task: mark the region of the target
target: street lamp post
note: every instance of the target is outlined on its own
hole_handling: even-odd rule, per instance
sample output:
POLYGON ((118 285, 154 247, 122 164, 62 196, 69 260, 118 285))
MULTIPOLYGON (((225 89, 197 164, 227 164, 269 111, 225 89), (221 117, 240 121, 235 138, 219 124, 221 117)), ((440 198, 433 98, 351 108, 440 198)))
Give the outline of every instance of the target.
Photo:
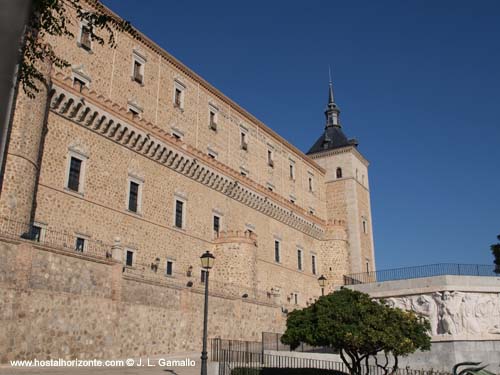
POLYGON ((208 291, 209 275, 209 271, 213 266, 215 258, 208 250, 200 257, 202 268, 206 270, 204 279, 205 285, 205 291, 204 310, 203 333, 203 347, 201 355, 201 375, 207 375, 207 361, 208 357, 207 352, 207 342, 208 308, 208 291))
POLYGON ((324 296, 324 288, 326 284, 327 279, 325 279, 327 278, 323 276, 325 275, 322 275, 318 278, 318 282, 321 288, 322 296, 324 296))

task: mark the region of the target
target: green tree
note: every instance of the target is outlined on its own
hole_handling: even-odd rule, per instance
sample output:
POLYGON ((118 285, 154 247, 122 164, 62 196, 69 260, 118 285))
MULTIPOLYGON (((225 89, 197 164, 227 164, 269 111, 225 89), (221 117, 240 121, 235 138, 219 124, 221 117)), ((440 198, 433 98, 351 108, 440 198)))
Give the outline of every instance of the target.
POLYGON ((71 38, 75 37, 68 27, 71 23, 71 18, 68 14, 68 9, 73 8, 76 12, 77 20, 87 22, 92 40, 102 45, 107 42, 111 47, 115 47, 115 40, 114 31, 126 32, 137 38, 139 34, 129 23, 113 15, 97 0, 32 0, 31 11, 26 27, 23 44, 21 59, 18 74, 18 80, 26 94, 32 98, 40 91, 39 84, 46 84, 46 79, 38 68, 39 64, 47 60, 60 68, 70 66, 69 62, 56 54, 46 40, 47 35, 71 38), (101 30, 107 35, 106 39, 98 35, 101 30))
MULTIPOLYGON (((492 244, 490 248, 494 257, 495 271, 495 273, 500 274, 500 243, 495 243, 497 244, 492 244)), ((497 236, 498 241, 500 241, 500 235, 497 236)))
MULTIPOLYGON (((369 295, 345 288, 323 297, 314 304, 302 310, 296 310, 289 314, 286 331, 282 338, 282 342, 295 348, 302 342, 315 346, 328 346, 339 351, 341 358, 351 374, 359 375, 363 373, 362 364, 368 365, 370 357, 374 357, 375 364, 387 374, 390 368, 389 356, 393 356, 393 363, 392 368, 397 368, 399 356, 404 356, 418 350, 430 350, 429 322, 425 318, 419 317, 415 313, 389 307, 383 301, 375 301, 369 295), (379 363, 375 357, 378 353, 385 354, 386 363, 379 363)), ((369 367, 365 367, 367 374, 369 367)))

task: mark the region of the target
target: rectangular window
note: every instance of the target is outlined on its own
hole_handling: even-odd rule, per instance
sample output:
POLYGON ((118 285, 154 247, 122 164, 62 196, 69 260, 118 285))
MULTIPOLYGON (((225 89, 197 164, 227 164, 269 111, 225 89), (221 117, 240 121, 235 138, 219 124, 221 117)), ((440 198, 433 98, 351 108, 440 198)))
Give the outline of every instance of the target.
POLYGON ((293 180, 295 179, 295 175, 294 166, 293 164, 290 164, 289 169, 289 174, 290 172, 289 178, 293 180))
POLYGON ((139 189, 140 185, 134 181, 130 181, 129 190, 128 210, 132 212, 138 212, 139 193, 139 189))
POLYGON ((181 200, 176 200, 175 207, 175 226, 178 228, 183 228, 183 218, 184 202, 180 201, 181 200))
POLYGON ((309 191, 312 192, 313 190, 313 181, 312 177, 309 177, 308 180, 309 191))
POLYGON ((367 231, 367 221, 365 220, 364 219, 362 223, 363 225, 363 233, 365 233, 366 235, 367 231))
POLYGON ((84 250, 85 243, 85 239, 80 237, 77 237, 76 239, 75 246, 75 250, 79 252, 83 252, 84 250))
POLYGON ((215 215, 213 217, 213 230, 218 234, 219 234, 220 228, 220 217, 215 215))
POLYGON ((133 266, 134 256, 134 252, 131 250, 126 250, 125 264, 126 266, 131 267, 133 266))
POLYGON ((201 270, 201 275, 200 279, 201 283, 205 283, 206 277, 206 270, 201 270))
POLYGON ((78 192, 79 191, 80 183, 80 177, 82 164, 82 160, 79 159, 75 157, 71 157, 70 162, 69 174, 68 181, 68 186, 67 184, 68 189, 78 192))
POLYGON ((297 264, 298 270, 302 270, 303 269, 302 266, 302 251, 301 249, 297 249, 297 264))
POLYGON ((312 265, 311 263, 312 268, 312 272, 315 276, 317 272, 316 269, 316 257, 317 256, 313 255, 312 254, 311 259, 312 265))
POLYGON ((31 228, 31 234, 30 239, 34 241, 39 242, 41 241, 41 235, 42 229, 40 226, 34 225, 31 228))
POLYGON ((246 151, 248 150, 248 146, 246 134, 245 132, 241 132, 241 149, 242 149, 246 151))
POLYGON ((275 241, 275 246, 274 250, 275 256, 275 262, 279 263, 280 261, 280 242, 276 240, 275 241))
POLYGON ((272 152, 271 150, 268 150, 268 154, 267 157, 268 161, 268 165, 271 167, 274 167, 274 164, 272 152))
POLYGON ((166 275, 168 276, 172 276, 173 274, 173 261, 167 260, 166 267, 166 275))
POLYGON ((83 25, 82 25, 81 29, 80 42, 80 46, 86 50, 89 51, 91 50, 91 31, 89 26, 83 25))
POLYGON ((181 108, 182 103, 181 98, 182 94, 182 90, 178 88, 175 88, 174 101, 175 108, 176 107, 181 108))
POLYGON ((298 303, 298 293, 294 293, 294 304, 297 305, 298 303))
POLYGON ((133 72, 133 79, 138 83, 142 84, 143 82, 143 64, 137 60, 134 59, 133 72))
POLYGON ((211 130, 216 131, 217 129, 217 119, 216 112, 212 110, 210 110, 209 115, 209 126, 211 130))

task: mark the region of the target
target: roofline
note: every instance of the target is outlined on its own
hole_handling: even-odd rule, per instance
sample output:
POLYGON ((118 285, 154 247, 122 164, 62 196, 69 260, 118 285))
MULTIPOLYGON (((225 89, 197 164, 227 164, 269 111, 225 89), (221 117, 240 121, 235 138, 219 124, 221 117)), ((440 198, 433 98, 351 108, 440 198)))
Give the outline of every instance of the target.
POLYGON ((350 152, 352 151, 365 166, 368 167, 370 163, 358 150, 355 146, 349 145, 350 146, 339 147, 341 148, 332 149, 314 153, 309 155, 313 159, 314 159, 331 156, 337 154, 345 153, 350 152))
MULTIPOLYGON (((140 41, 145 44, 154 51, 158 53, 173 65, 200 84, 206 89, 218 98, 223 101, 242 115, 255 122, 256 125, 285 146, 295 153, 308 164, 322 173, 325 174, 326 170, 316 163, 307 155, 295 146, 282 137, 249 112, 212 85, 198 74, 192 70, 179 60, 173 56, 135 27, 131 25, 134 30, 140 37, 140 41)), ((101 2, 98 0, 104 9, 111 16, 123 20, 125 20, 101 2)), ((93 0, 84 0, 91 8, 93 0)))

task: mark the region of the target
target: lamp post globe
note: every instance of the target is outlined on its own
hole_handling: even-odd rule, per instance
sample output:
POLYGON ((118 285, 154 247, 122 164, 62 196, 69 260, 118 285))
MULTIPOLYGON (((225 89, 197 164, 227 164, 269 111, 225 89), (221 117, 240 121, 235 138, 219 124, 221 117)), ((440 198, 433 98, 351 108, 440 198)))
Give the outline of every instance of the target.
POLYGON ((207 250, 206 252, 202 254, 200 258, 202 267, 203 268, 207 270, 210 270, 213 266, 215 259, 215 257, 207 250))
POLYGON ((326 284, 327 278, 323 275, 322 275, 318 278, 318 282, 322 292, 322 296, 324 296, 324 289, 326 284))
POLYGON ((203 347, 201 355, 201 375, 207 375, 207 362, 208 358, 207 351, 207 343, 208 321, 208 292, 209 274, 209 270, 214 266, 215 257, 208 250, 202 254, 200 258, 202 267, 205 271, 205 276, 204 280, 205 286, 204 310, 203 331, 203 347))

